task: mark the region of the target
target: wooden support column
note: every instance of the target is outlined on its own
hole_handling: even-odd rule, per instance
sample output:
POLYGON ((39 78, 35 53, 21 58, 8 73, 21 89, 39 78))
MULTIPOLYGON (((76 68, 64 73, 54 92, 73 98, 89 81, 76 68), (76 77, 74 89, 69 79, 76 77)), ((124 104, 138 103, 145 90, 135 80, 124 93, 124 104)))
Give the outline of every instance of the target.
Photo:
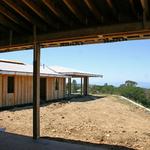
POLYGON ((36 40, 36 27, 34 27, 34 42, 33 59, 33 139, 38 139, 40 136, 40 45, 36 40))
POLYGON ((83 84, 82 86, 83 82, 82 84, 83 81, 81 76, 81 96, 83 92, 83 84))
POLYGON ((87 96, 88 94, 88 77, 84 77, 84 96, 87 96))
POLYGON ((71 78, 68 78, 68 96, 71 96, 71 78))

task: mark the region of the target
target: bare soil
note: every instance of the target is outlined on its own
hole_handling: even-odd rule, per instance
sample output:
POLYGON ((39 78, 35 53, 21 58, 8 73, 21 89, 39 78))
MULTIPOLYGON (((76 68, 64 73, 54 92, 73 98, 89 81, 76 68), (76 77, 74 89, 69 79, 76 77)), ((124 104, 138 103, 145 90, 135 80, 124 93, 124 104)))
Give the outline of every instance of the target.
MULTIPOLYGON (((55 103, 48 104, 41 107, 41 136, 56 137, 67 139, 84 141, 92 143, 102 144, 110 144, 126 146, 132 148, 142 150, 150 150, 150 113, 122 99, 118 96, 107 96, 102 98, 98 97, 89 96, 82 98, 74 98, 68 102, 64 101, 55 103)), ((16 108, 11 110, 5 111, 0 112, 0 128, 6 128, 6 131, 14 133, 28 135, 32 136, 32 110, 29 106, 24 108, 16 108)))

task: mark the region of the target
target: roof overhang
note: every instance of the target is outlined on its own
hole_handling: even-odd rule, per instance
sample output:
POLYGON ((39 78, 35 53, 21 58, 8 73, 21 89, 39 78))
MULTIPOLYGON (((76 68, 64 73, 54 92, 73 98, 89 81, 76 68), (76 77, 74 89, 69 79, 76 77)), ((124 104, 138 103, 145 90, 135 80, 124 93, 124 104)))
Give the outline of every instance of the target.
MULTIPOLYGON (((33 76, 33 73, 31 72, 26 72, 12 71, 5 71, 7 70, 3 71, 5 70, 0 70, 0 74, 14 75, 28 76, 33 76)), ((58 74, 51 74, 41 73, 40 76, 43 77, 51 77, 64 78, 72 78, 70 76, 66 76, 61 74, 56 75, 58 74)))
MULTIPOLYGON (((112 42, 123 41, 131 40, 144 39, 150 39, 150 22, 148 22, 144 27, 142 22, 136 22, 134 23, 114 24, 110 26, 111 25, 105 26, 100 26, 88 28, 78 29, 69 31, 53 33, 49 33, 38 35, 37 36, 38 42, 40 43, 41 47, 41 48, 52 47, 68 46, 77 45, 91 44, 102 43, 112 42)), ((6 44, 0 46, 0 52, 5 52, 21 50, 32 49, 33 47, 33 36, 26 36, 22 37, 19 37, 14 40, 14 45, 13 43, 8 45, 6 44)))
POLYGON ((62 72, 64 73, 58 72, 64 75, 73 77, 74 78, 87 77, 99 77, 103 78, 103 75, 96 74, 86 73, 72 72, 62 72))
POLYGON ((37 32, 36 38, 42 47, 67 46, 74 45, 78 45, 100 43, 113 42, 140 39, 150 39, 150 1, 146 0, 114 0, 116 1, 108 0, 102 0, 104 1, 96 0, 83 0, 79 1, 71 0, 64 0, 50 1, 44 0, 40 1, 20 0, 13 1, 9 0, 1 0, 0 7, 0 52, 5 52, 21 50, 33 48, 33 40, 34 42, 33 33, 35 27, 37 32))

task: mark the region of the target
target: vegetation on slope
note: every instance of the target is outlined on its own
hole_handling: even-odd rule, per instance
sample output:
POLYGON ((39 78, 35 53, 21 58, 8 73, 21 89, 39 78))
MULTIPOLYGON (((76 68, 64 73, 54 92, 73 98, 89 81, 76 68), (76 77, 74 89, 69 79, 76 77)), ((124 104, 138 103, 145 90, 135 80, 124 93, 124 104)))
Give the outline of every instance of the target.
POLYGON ((149 107, 150 109, 150 90, 148 89, 143 88, 139 87, 137 87, 137 83, 133 81, 127 80, 129 81, 127 81, 123 84, 118 87, 116 87, 112 85, 108 85, 107 83, 102 86, 96 85, 91 85, 89 90, 91 94, 114 94, 121 95, 137 102, 143 105, 144 106, 149 107))

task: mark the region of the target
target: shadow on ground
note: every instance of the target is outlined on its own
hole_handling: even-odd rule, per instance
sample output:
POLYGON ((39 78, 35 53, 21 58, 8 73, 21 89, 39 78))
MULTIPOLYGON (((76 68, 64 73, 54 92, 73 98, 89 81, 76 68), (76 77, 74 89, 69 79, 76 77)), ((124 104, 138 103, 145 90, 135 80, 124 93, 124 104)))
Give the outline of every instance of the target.
POLYGON ((15 134, 11 133, 4 132, 0 132, 0 150, 13 150, 11 149, 18 150, 34 150, 32 149, 41 150, 88 150, 86 149, 91 150, 134 150, 134 149, 118 145, 96 144, 79 141, 76 141, 64 139, 59 138, 43 137, 37 140, 33 140, 32 137, 20 135, 15 134))
POLYGON ((80 145, 91 147, 96 148, 101 148, 105 150, 135 150, 135 149, 119 145, 115 145, 105 144, 98 144, 82 141, 73 140, 61 138, 56 137, 58 138, 53 137, 49 137, 45 136, 46 137, 41 137, 41 138, 50 140, 55 141, 63 142, 68 143, 80 145))
MULTIPOLYGON (((96 96, 90 95, 86 96, 76 95, 71 95, 73 96, 62 99, 59 99, 47 101, 41 101, 40 107, 44 107, 49 105, 52 104, 59 104, 57 103, 62 104, 74 102, 82 102, 93 101, 99 99, 101 99, 107 96, 96 96)), ((33 108, 33 104, 31 103, 29 104, 25 104, 14 106, 10 106, 2 108, 0 108, 0 111, 3 111, 8 110, 13 112, 15 111, 19 111, 27 109, 31 109, 33 108)))

